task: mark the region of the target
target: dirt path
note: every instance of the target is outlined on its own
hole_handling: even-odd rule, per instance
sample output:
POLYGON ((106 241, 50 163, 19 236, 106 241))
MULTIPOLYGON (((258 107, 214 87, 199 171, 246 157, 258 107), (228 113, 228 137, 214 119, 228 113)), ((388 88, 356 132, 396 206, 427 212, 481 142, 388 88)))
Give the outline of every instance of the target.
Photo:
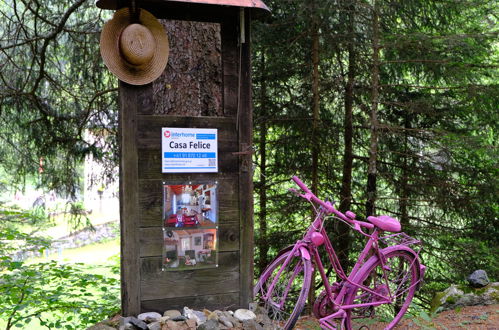
MULTIPOLYGON (((413 329, 433 329, 452 330, 456 329, 483 330, 499 330, 499 304, 485 306, 470 306, 450 311, 446 311, 438 314, 432 319, 419 317, 409 319, 405 319, 395 328, 400 330, 413 329)), ((317 321, 312 317, 306 316, 300 319, 296 327, 297 330, 316 330, 320 329, 317 321)), ((385 325, 381 323, 378 323, 362 327, 362 330, 383 330, 385 325)), ((360 327, 354 328, 359 329, 360 327)))

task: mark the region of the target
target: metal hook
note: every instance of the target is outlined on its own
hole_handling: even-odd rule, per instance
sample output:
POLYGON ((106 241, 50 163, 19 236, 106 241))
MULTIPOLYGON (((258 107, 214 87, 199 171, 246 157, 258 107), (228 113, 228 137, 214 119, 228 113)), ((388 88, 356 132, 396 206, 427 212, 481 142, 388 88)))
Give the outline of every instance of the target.
POLYGON ((131 0, 129 9, 130 11, 130 19, 132 24, 135 23, 140 23, 140 9, 137 5, 135 0, 131 0))

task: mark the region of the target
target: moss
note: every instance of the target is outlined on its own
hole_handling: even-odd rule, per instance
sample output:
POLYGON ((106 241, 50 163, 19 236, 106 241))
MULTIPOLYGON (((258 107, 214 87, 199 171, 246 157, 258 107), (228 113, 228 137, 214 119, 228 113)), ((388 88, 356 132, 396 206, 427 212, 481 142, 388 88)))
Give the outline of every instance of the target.
POLYGON ((474 289, 466 285, 460 284, 462 285, 458 285, 457 288, 462 291, 466 294, 469 293, 473 293, 473 291, 474 289))
POLYGON ((447 298, 445 302, 446 304, 450 304, 451 305, 456 303, 457 302, 457 298, 454 296, 451 296, 447 297, 447 298))
POLYGON ((495 283, 491 284, 490 284, 482 288, 472 288, 466 285, 458 285, 457 288, 462 291, 466 294, 472 293, 473 294, 481 296, 482 295, 486 293, 490 288, 494 288, 499 290, 499 285, 495 283))
POLYGON ((430 314, 432 314, 436 312, 437 310, 441 305, 441 299, 444 297, 445 293, 443 292, 437 292, 434 296, 430 305, 430 314))

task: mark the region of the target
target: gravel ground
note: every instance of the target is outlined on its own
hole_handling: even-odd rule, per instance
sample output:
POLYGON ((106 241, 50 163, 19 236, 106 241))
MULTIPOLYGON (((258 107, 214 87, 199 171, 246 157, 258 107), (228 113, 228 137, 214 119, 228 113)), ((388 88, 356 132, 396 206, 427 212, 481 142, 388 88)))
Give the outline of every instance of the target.
MULTIPOLYGON (((444 330, 447 329, 452 330, 456 329, 483 330, 499 330, 499 304, 484 306, 470 306, 450 311, 445 311, 437 315, 429 321, 419 317, 409 319, 405 319, 395 328, 400 330, 411 329, 440 329, 444 330)), ((296 330, 316 330, 320 329, 319 325, 315 318, 308 316, 303 316, 296 325, 296 330)), ((381 323, 377 323, 362 327, 362 330, 379 330, 384 329, 385 324, 381 323)), ((361 323, 353 329, 361 329, 361 323)))

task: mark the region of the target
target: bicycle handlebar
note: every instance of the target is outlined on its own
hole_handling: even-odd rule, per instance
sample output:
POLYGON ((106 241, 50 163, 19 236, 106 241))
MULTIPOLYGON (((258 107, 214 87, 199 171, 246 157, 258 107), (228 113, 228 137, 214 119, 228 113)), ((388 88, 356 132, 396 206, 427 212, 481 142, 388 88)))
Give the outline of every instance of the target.
POLYGON ((355 229, 361 231, 360 226, 366 227, 366 228, 370 229, 374 228, 374 225, 370 223, 348 218, 348 217, 339 211, 335 209, 333 205, 329 202, 325 202, 320 199, 313 194, 310 190, 297 176, 293 176, 292 179, 306 194, 300 196, 310 201, 312 201, 324 207, 328 213, 333 213, 340 218, 345 221, 353 225, 354 225, 355 229))

